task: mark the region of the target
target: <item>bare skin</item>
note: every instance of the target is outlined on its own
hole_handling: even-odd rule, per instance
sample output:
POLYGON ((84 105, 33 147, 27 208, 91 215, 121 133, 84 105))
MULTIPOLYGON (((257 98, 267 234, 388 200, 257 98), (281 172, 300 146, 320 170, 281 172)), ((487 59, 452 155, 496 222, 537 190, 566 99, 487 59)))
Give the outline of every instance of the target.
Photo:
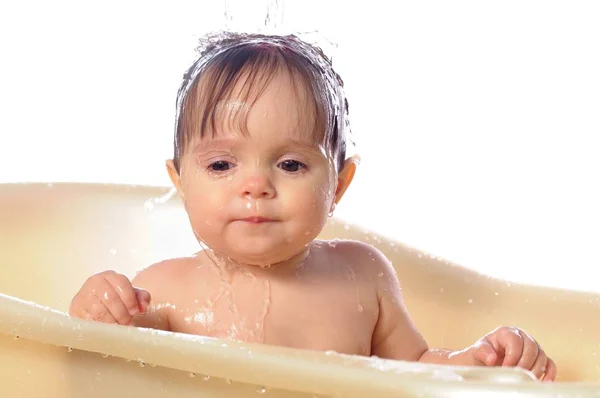
POLYGON ((371 246, 356 241, 315 241, 288 263, 266 268, 240 265, 217 257, 211 252, 203 251, 194 256, 167 260, 144 269, 130 283, 124 276, 108 271, 92 276, 73 300, 70 310, 71 315, 104 322, 227 339, 304 349, 331 350, 339 353, 442 364, 519 366, 530 370, 538 377, 551 382, 556 376, 556 367, 534 340, 522 330, 514 328, 498 328, 462 351, 431 349, 412 322, 404 305, 398 280, 393 268, 379 251, 371 246), (92 290, 106 289, 106 279, 114 283, 112 291, 106 295, 92 294, 92 290), (136 314, 132 317, 124 307, 137 308, 136 314), (90 313, 84 308, 93 308, 96 312, 90 313))

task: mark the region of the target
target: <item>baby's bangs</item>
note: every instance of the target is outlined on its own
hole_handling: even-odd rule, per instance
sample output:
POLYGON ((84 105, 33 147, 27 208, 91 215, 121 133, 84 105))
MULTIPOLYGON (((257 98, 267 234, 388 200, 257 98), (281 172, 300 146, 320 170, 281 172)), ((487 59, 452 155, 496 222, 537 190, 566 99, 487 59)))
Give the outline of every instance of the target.
POLYGON ((299 56, 276 44, 268 43, 244 43, 246 44, 231 48, 215 56, 204 65, 204 70, 197 74, 181 103, 178 127, 178 134, 181 139, 179 149, 183 148, 195 137, 202 137, 209 132, 214 138, 221 130, 216 122, 228 123, 228 127, 236 129, 244 134, 248 134, 246 119, 248 111, 260 96, 277 73, 285 73, 290 77, 302 115, 298 122, 298 134, 303 138, 314 140, 323 145, 327 144, 328 117, 326 108, 323 103, 322 93, 324 89, 314 82, 320 79, 299 56), (227 111, 227 119, 221 118, 223 111, 227 111))
POLYGON ((257 57, 252 53, 244 54, 243 47, 233 49, 214 58, 206 65, 206 69, 199 74, 191 86, 182 104, 180 120, 184 145, 195 137, 203 137, 208 132, 214 137, 221 130, 216 121, 220 118, 223 123, 227 122, 231 128, 235 128, 247 135, 246 116, 248 110, 260 96, 272 79, 278 68, 278 62, 270 56, 257 57), (221 118, 224 114, 228 116, 227 120, 221 118))

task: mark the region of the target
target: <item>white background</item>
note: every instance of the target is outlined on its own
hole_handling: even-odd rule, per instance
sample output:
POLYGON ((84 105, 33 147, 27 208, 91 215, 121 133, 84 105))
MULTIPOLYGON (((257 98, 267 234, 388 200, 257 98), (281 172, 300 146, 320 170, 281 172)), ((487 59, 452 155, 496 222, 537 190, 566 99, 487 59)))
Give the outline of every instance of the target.
MULTIPOLYGON (((356 179, 335 215, 487 274, 530 283, 600 291, 600 280, 595 278, 600 267, 600 162, 598 138, 600 131, 600 7, 597 1, 445 1, 389 2, 275 1, 228 1, 228 26, 255 30, 264 29, 265 14, 271 8, 271 25, 285 32, 317 30, 338 46, 333 48, 334 64, 346 82, 357 149, 363 160, 356 179)), ((54 1, 3 2, 0 6, 0 181, 82 181, 169 185, 163 161, 171 155, 175 95, 182 75, 191 61, 198 35, 226 26, 224 1, 129 1, 81 2, 54 1)))

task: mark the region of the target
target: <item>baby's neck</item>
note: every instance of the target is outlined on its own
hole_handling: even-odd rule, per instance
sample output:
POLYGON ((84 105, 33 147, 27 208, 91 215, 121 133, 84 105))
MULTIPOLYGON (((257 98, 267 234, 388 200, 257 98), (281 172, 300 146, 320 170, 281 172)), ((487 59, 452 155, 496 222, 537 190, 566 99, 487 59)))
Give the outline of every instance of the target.
POLYGON ((263 273, 278 274, 282 275, 290 273, 294 273, 304 265, 310 254, 310 245, 308 245, 299 252, 290 258, 286 260, 270 264, 251 264, 239 261, 221 253, 216 252, 211 249, 207 249, 204 251, 206 255, 217 267, 225 269, 236 269, 243 271, 250 272, 254 274, 259 273, 263 273))

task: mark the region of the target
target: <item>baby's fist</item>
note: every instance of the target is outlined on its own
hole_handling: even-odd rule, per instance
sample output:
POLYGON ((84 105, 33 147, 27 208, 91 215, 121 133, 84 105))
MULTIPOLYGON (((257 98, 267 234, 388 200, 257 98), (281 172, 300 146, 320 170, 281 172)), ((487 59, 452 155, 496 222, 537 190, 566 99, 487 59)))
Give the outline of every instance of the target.
POLYGON ((112 271, 106 271, 94 275, 88 278, 72 301, 69 310, 70 315, 85 319, 88 319, 105 323, 115 323, 123 325, 133 325, 133 317, 147 311, 151 298, 150 293, 145 290, 134 288, 127 277, 112 271))
POLYGON ((471 348, 472 353, 475 360, 487 366, 516 366, 529 370, 539 379, 543 377, 543 381, 552 381, 556 378, 557 370, 555 363, 546 354, 539 344, 529 335, 524 331, 518 328, 512 327, 499 327, 478 340, 471 348))

